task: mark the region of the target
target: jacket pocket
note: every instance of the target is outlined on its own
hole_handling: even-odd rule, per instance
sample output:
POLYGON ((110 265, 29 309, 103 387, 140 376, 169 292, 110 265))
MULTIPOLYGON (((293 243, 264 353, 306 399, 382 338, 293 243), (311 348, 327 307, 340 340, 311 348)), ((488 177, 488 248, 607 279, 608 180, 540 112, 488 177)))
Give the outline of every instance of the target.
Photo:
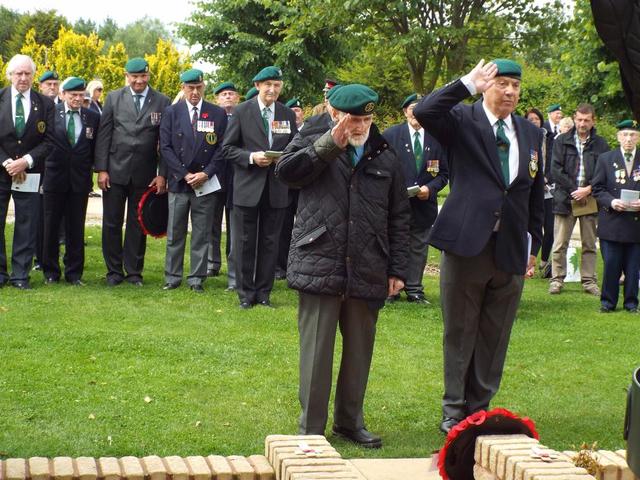
POLYGON ((322 225, 309 232, 304 234, 297 239, 295 243, 295 247, 303 247, 311 244, 318 240, 318 239, 327 232, 327 227, 324 225, 322 225))

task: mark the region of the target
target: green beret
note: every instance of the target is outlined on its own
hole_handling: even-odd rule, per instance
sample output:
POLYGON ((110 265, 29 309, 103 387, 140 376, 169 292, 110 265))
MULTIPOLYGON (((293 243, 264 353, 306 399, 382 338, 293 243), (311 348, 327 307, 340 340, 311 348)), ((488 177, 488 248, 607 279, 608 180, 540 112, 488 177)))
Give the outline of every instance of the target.
POLYGON ((302 108, 302 106, 300 100, 297 98, 292 98, 285 104, 287 107, 292 108, 296 107, 298 108, 302 108))
POLYGON ((555 111, 561 111, 562 109, 560 104, 553 104, 549 106, 547 110, 547 113, 551 113, 555 111))
POLYGON ((522 75, 522 69, 520 65, 516 62, 512 60, 508 59, 496 59, 491 62, 497 66, 498 70, 497 76, 506 76, 515 78, 520 79, 522 75))
POLYGON ((416 103, 422 98, 422 95, 415 93, 414 93, 405 98, 401 106, 402 109, 406 108, 411 105, 411 104, 416 103))
POLYGON ((270 66, 262 69, 252 80, 252 82, 260 82, 268 80, 282 80, 282 72, 280 68, 276 66, 270 66))
POLYGON ((45 71, 38 79, 39 83, 41 83, 50 80, 58 80, 59 78, 57 73, 53 71, 47 70, 49 71, 45 71))
POLYGON ((252 87, 246 92, 245 97, 245 101, 248 100, 249 100, 254 97, 258 94, 258 91, 256 87, 252 87))
POLYGON ((149 66, 146 60, 139 57, 130 59, 125 65, 126 72, 131 74, 140 73, 149 73, 149 66))
POLYGON ((633 120, 625 120, 620 122, 619 122, 616 126, 618 130, 631 130, 640 131, 640 126, 637 121, 633 120))
POLYGON ((190 69, 180 74, 180 81, 183 83, 195 83, 195 84, 203 82, 203 72, 198 69, 190 69))
POLYGON ((341 88, 342 86, 341 84, 337 84, 328 91, 325 95, 327 99, 330 99, 331 96, 337 92, 337 90, 341 88))
POLYGON ((232 82, 224 82, 216 87, 214 90, 214 95, 217 95, 222 92, 226 90, 230 90, 236 92, 237 92, 237 90, 235 86, 232 82))
POLYGON ((332 107, 343 112, 355 115, 367 115, 372 114, 379 99, 378 94, 367 86, 359 84, 351 84, 349 85, 343 85, 330 96, 329 102, 332 107))
POLYGON ((78 77, 69 77, 62 83, 61 87, 62 91, 82 91, 86 89, 86 84, 84 80, 78 77))

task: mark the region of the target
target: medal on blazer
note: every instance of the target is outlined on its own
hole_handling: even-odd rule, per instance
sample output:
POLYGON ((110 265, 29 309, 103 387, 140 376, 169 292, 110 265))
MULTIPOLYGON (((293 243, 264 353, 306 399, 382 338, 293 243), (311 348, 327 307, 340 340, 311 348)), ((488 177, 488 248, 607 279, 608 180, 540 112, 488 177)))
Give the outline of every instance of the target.
POLYGON ((93 129, 92 127, 86 127, 85 134, 86 138, 91 140, 92 139, 93 139, 94 134, 93 129))
POLYGON ((43 121, 39 121, 37 124, 37 129, 40 134, 43 134, 46 130, 46 123, 43 121))
POLYGON ((614 172, 616 184, 617 183, 623 184, 626 183, 626 170, 624 169, 619 169, 614 172))
POLYGON ((275 120, 271 122, 271 130, 272 134, 289 134, 291 133, 290 122, 288 121, 275 121, 275 120))
POLYGON ((530 150, 530 160, 528 166, 529 173, 531 177, 531 178, 535 178, 536 175, 538 171, 538 163, 539 161, 538 156, 538 152, 535 150, 530 150))
POLYGON ((209 133, 213 133, 215 130, 215 126, 213 121, 203 120, 198 120, 196 126, 197 131, 200 132, 209 133))
POLYGON ((633 181, 636 182, 640 181, 640 168, 633 170, 632 175, 633 181))
POLYGON ((208 132, 207 134, 206 132, 205 139, 206 141, 209 145, 213 145, 217 143, 217 135, 213 132, 208 132))
POLYGON ((439 161, 440 160, 437 159, 433 160, 427 160, 426 163, 426 171, 432 175, 434 178, 439 172, 439 161))
POLYGON ((161 117, 162 113, 160 112, 151 112, 150 115, 151 124, 154 126, 155 126, 159 125, 161 121, 161 117))

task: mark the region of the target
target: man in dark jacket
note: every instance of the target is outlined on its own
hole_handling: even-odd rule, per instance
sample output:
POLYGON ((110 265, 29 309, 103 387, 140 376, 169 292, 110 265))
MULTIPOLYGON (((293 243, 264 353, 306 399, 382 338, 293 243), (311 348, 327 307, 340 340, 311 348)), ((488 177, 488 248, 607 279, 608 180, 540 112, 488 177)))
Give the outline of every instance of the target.
POLYGON ((554 241, 552 251, 552 276, 549 288, 549 294, 557 294, 561 292, 566 274, 567 252, 570 238, 576 222, 579 218, 582 248, 580 269, 582 285, 585 292, 596 296, 600 295, 596 275, 596 240, 597 206, 592 195, 592 180, 595 170, 598 155, 609 150, 607 142, 595 132, 595 111, 590 104, 582 104, 577 107, 574 117, 575 127, 568 132, 560 135, 554 140, 552 158, 551 174, 555 185, 553 205, 554 219, 554 241))
POLYGON ((446 433, 468 415, 487 409, 500 384, 512 326, 515 319, 524 283, 523 274, 532 275, 542 236, 544 178, 542 170, 542 131, 514 113, 519 100, 522 68, 513 60, 499 59, 486 64, 482 61, 467 75, 425 97, 414 109, 414 115, 425 129, 435 136, 449 152, 451 191, 430 232, 429 243, 442 250, 440 284, 444 331, 444 393, 442 403, 443 418, 439 429, 446 433), (477 93, 483 93, 483 98, 470 106, 460 102, 477 93))
POLYGON ((64 278, 67 282, 79 286, 83 285, 82 279, 85 257, 84 242, 85 220, 89 193, 92 189, 92 170, 96 137, 99 129, 100 115, 95 111, 81 107, 84 99, 86 85, 84 80, 76 77, 69 77, 62 85, 63 101, 55 107, 56 115, 52 128, 56 146, 51 154, 46 160, 43 187, 44 222, 43 261, 42 268, 46 283, 57 283, 61 275, 59 263, 59 235, 60 225, 64 220, 65 232, 64 278))
POLYGON ((291 187, 300 188, 299 203, 291 244, 287 273, 288 286, 299 291, 300 377, 299 397, 302 409, 299 425, 301 434, 324 434, 327 420, 336 329, 339 324, 343 339, 343 355, 336 389, 333 432, 367 448, 381 447, 381 439, 366 431, 363 415, 363 402, 373 350, 377 317, 386 297, 403 289, 407 266, 410 214, 404 180, 393 151, 372 122, 378 94, 363 85, 342 86, 330 99, 333 120, 338 122, 329 132, 324 127, 304 129, 287 148, 277 167, 277 176, 291 187))
POLYGON ((13 286, 20 289, 30 289, 29 278, 35 247, 36 235, 40 213, 40 197, 36 188, 24 190, 26 186, 20 186, 31 173, 41 175, 44 170, 44 161, 53 146, 52 129, 54 118, 54 105, 51 100, 31 88, 36 67, 32 59, 25 55, 15 55, 7 64, 7 77, 12 85, 0 90, 0 166, 0 214, 0 283, 0 287, 10 281, 13 286), (8 274, 4 231, 10 197, 15 204, 15 224, 14 228, 11 261, 12 273, 8 274))
MULTIPOLYGON (((405 289, 408 301, 423 304, 430 304, 425 297, 422 281, 428 253, 428 237, 430 229, 438 214, 437 193, 448 184, 448 165, 445 151, 434 137, 424 130, 413 115, 413 110, 420 97, 414 93, 405 99, 402 106, 407 121, 389 128, 383 134, 393 147, 400 162, 403 172, 407 189, 419 189, 409 193, 411 210, 410 237, 410 257, 405 289)), ((388 303, 398 299, 400 295, 386 299, 388 303)))
POLYGON ((601 312, 606 313, 614 311, 618 302, 620 275, 625 272, 623 309, 633 313, 638 312, 638 286, 640 263, 640 201, 638 195, 640 188, 640 155, 637 151, 637 145, 640 138, 640 128, 636 121, 626 120, 617 125, 619 131, 617 136, 620 147, 599 156, 593 181, 593 194, 600 208, 598 222, 598 234, 604 265, 601 299, 601 312))
POLYGON ((227 115, 222 108, 203 100, 205 86, 202 71, 195 69, 188 69, 180 77, 184 99, 166 109, 163 115, 160 128, 160 140, 161 154, 167 166, 169 188, 169 213, 165 267, 165 281, 164 290, 172 290, 178 287, 182 281, 184 256, 189 216, 191 216, 192 231, 190 249, 190 272, 187 281, 191 290, 198 293, 204 292, 203 284, 207 274, 207 256, 217 198, 214 193, 224 184, 224 159, 222 155, 222 143, 227 124, 227 115))

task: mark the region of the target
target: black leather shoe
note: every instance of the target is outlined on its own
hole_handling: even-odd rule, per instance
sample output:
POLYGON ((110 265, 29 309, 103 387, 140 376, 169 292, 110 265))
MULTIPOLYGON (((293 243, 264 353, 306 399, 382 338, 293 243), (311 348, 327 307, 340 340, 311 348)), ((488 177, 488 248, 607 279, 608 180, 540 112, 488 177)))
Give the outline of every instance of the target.
POLYGON ((271 303, 269 300, 263 300, 258 302, 256 303, 261 306, 273 309, 275 308, 271 303))
POLYGON ((207 272, 207 276, 210 277, 217 277, 219 274, 219 270, 213 269, 209 269, 207 272))
POLYGON ((414 303, 426 305, 430 305, 430 302, 426 299, 424 295, 419 295, 415 294, 417 295, 407 295, 407 301, 411 303, 414 303))
POLYGON ((228 286, 225 290, 225 292, 234 292, 236 289, 236 287, 232 286, 228 286))
POLYGON ((44 283, 48 285, 55 284, 59 282, 59 279, 52 277, 46 277, 44 283))
POLYGON ((276 272, 275 275, 275 280, 285 280, 286 278, 286 272, 276 272))
POLYGON ((629 313, 637 314, 638 312, 638 308, 636 307, 634 308, 625 308, 625 310, 629 313))
POLYGON ((32 270, 37 271, 38 271, 42 270, 42 266, 39 263, 35 262, 34 263, 32 270))
POLYGON ((24 290, 31 290, 32 288, 29 283, 28 281, 17 281, 12 283, 12 286, 19 289, 24 290))
POLYGON ((176 289, 181 285, 178 283, 172 283, 168 282, 163 286, 163 290, 171 290, 176 289))
POLYGON ((600 313, 610 313, 614 312, 614 309, 607 307, 602 306, 600 309, 600 313))
POLYGON ((142 279, 133 277, 135 278, 133 278, 127 279, 127 282, 133 286, 138 287, 142 287, 143 285, 142 279))
POLYGON ((240 308, 246 310, 246 309, 250 309, 254 306, 249 302, 241 302, 239 306, 240 308))
POLYGON ((461 420, 456 418, 448 417, 444 417, 439 427, 440 431, 445 434, 448 434, 450 430, 458 424, 461 420))
POLYGON ((195 284, 190 286, 190 290, 197 293, 204 293, 204 289, 202 285, 200 284, 195 284))
POLYGON ((378 448, 382 447, 382 442, 381 438, 370 433, 364 428, 357 430, 350 430, 334 425, 332 430, 334 434, 365 448, 378 448))
POLYGON ((122 283, 123 281, 123 279, 119 277, 107 277, 106 280, 107 285, 111 287, 114 287, 122 283))
POLYGON ((82 281, 82 280, 78 279, 67 282, 74 286, 83 287, 87 285, 82 281))

